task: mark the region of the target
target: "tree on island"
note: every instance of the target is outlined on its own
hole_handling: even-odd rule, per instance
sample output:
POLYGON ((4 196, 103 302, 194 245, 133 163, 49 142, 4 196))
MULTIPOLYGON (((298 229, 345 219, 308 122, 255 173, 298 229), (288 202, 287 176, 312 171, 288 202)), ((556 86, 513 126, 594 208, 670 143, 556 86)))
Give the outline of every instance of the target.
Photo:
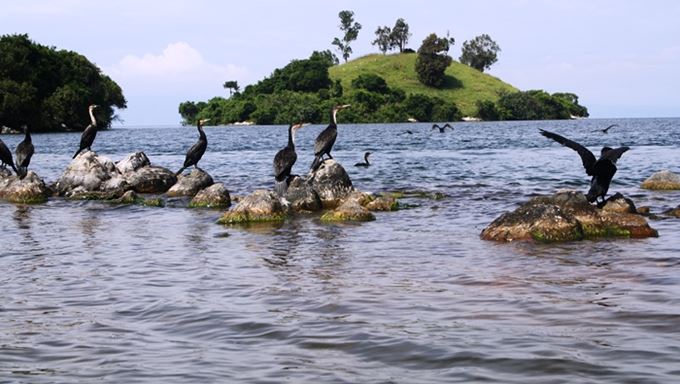
POLYGON ((335 45, 340 52, 346 63, 351 54, 352 50, 349 44, 353 41, 357 39, 359 31, 363 26, 359 23, 354 21, 354 11, 344 10, 338 13, 341 23, 339 29, 345 33, 342 39, 336 37, 331 44, 335 45))
POLYGON ((392 29, 390 35, 390 43, 391 47, 399 48, 400 53, 403 53, 406 45, 411 35, 409 32, 409 27, 403 18, 399 18, 392 29))
POLYGON ((239 91, 239 86, 237 82, 238 81, 227 81, 223 84, 223 88, 228 89, 229 89, 230 93, 230 96, 232 96, 234 92, 238 93, 239 91))
POLYGON ((459 59, 461 63, 468 65, 482 72, 497 61, 497 53, 501 51, 500 47, 487 34, 482 34, 469 41, 464 41, 462 48, 462 53, 459 59))
POLYGON ((447 38, 439 38, 436 34, 432 33, 424 39, 422 44, 418 51, 418 55, 415 66, 419 81, 426 86, 435 87, 440 87, 444 84, 446 68, 450 65, 452 61, 451 57, 447 55, 450 45, 453 45, 455 40, 447 36, 447 38))
POLYGON ((12 127, 19 127, 25 124, 34 132, 61 131, 67 129, 82 130, 89 124, 88 105, 98 104, 97 117, 102 128, 107 128, 116 117, 113 108, 126 109, 126 102, 121 89, 112 79, 102 73, 100 69, 85 57, 75 52, 39 45, 30 40, 27 34, 21 35, 5 35, 0 38, 0 113, 0 123, 12 127))
POLYGON ((379 50, 384 54, 391 49, 392 43, 391 35, 391 31, 390 27, 385 26, 381 27, 378 27, 375 32, 376 38, 371 44, 373 45, 377 45, 379 50))

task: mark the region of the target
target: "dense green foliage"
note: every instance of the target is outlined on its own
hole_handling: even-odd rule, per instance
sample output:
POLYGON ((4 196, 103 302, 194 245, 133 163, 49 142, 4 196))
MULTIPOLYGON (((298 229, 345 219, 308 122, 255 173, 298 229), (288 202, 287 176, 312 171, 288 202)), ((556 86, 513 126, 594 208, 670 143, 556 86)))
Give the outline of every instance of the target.
POLYGON ((445 82, 445 72, 452 61, 451 57, 447 55, 450 46, 453 42, 453 39, 440 38, 434 33, 426 37, 418 51, 418 55, 415 66, 418 78, 422 84, 432 87, 441 87, 445 82))
POLYGON ((410 36, 409 27, 403 18, 399 18, 395 23, 395 27, 391 28, 387 26, 379 27, 375 30, 376 39, 370 44, 378 46, 378 48, 384 55, 387 51, 398 48, 400 53, 404 53, 405 46, 408 42, 410 36))
POLYGON ((340 29, 344 34, 342 39, 336 37, 331 44, 335 45, 340 52, 345 61, 347 61, 352 52, 352 48, 350 47, 350 43, 357 39, 359 31, 363 26, 359 23, 354 21, 354 11, 344 10, 338 13, 340 20, 340 29))
POLYGON ((102 128, 108 127, 114 118, 114 107, 121 109, 126 107, 126 101, 120 87, 85 57, 72 51, 59 50, 34 43, 25 35, 5 35, 0 38, 0 124, 15 128, 25 124, 34 132, 67 130, 83 130, 89 123, 88 108, 89 104, 99 104, 96 115, 102 128))
POLYGON ((482 34, 469 41, 464 41, 462 48, 462 54, 459 59, 461 63, 468 65, 482 72, 497 61, 497 54, 501 49, 494 40, 492 40, 488 34, 482 34))
MULTIPOLYGON (((496 120, 522 118, 520 109, 514 107, 513 100, 527 96, 498 79, 454 61, 446 70, 446 77, 459 79, 457 83, 445 82, 441 88, 427 87, 420 83, 415 70, 416 54, 369 55, 341 65, 333 65, 333 55, 327 51, 313 53, 308 59, 292 61, 289 65, 274 71, 272 75, 230 98, 216 97, 206 102, 184 102, 178 108, 186 124, 194 124, 197 118, 211 118, 210 124, 218 125, 244 121, 251 121, 257 124, 288 124, 295 121, 303 121, 313 123, 328 123, 329 111, 334 104, 352 104, 339 115, 339 121, 345 123, 404 122, 411 118, 421 121, 457 121, 463 116, 478 116, 484 120, 496 120), (324 66, 326 71, 320 71, 314 76, 313 86, 302 87, 291 83, 291 79, 303 77, 295 72, 317 66, 324 66), (310 91, 300 91, 303 87, 310 91)), ((544 113, 559 110, 541 107, 541 103, 533 103, 539 113, 527 114, 523 118, 568 118, 570 113, 576 116, 587 116, 587 109, 578 105, 576 94, 558 93, 547 97, 556 99, 569 113, 544 113), (585 113, 573 113, 580 110, 585 113)), ((529 91, 530 95, 539 94, 543 91, 529 91)), ((547 98, 541 96, 539 101, 547 103, 547 98)))
MULTIPOLYGON (((502 94, 497 103, 497 109, 499 112, 499 119, 508 120, 535 120, 558 119, 568 119, 574 117, 588 117, 589 115, 586 108, 578 104, 578 98, 575 94, 569 93, 555 93, 551 95, 544 91, 540 90, 532 90, 528 91, 502 94)), ((486 120, 486 117, 478 116, 486 120)))

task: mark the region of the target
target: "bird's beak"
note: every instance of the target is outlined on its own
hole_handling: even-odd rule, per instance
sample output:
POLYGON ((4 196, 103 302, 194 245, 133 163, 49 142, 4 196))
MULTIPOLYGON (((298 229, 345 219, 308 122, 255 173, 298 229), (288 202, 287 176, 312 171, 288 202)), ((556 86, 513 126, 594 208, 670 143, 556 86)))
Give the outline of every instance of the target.
POLYGON ((311 124, 309 123, 298 123, 300 124, 296 124, 293 128, 298 129, 305 127, 311 124))
POLYGON ((203 119, 203 123, 205 123, 211 120, 212 119, 203 119))
POLYGON ((340 109, 344 109, 349 107, 352 105, 350 104, 345 104, 347 105, 342 105, 341 104, 340 109))

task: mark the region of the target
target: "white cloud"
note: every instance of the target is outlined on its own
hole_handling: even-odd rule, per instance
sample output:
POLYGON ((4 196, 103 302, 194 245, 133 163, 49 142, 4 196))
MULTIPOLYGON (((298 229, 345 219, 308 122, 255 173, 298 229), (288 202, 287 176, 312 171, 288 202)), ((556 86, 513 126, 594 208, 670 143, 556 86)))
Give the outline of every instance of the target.
POLYGON ((246 68, 230 64, 224 65, 212 63, 206 60, 201 53, 186 42, 176 42, 168 45, 159 53, 148 53, 141 55, 126 55, 112 66, 104 66, 102 70, 120 85, 128 102, 128 109, 120 113, 122 117, 136 123, 145 123, 152 124, 180 121, 177 110, 179 103, 186 100, 205 101, 216 96, 225 96, 229 93, 221 85, 226 81, 235 79, 243 89, 252 76, 246 68), (154 112, 147 115, 150 110, 154 112))
POLYGON ((198 51, 185 42, 177 42, 168 45, 160 54, 147 53, 142 56, 127 55, 109 70, 113 76, 133 77, 172 78, 179 75, 189 76, 193 78, 200 77, 216 77, 231 78, 243 78, 247 76, 247 70, 241 67, 230 65, 223 66, 207 62, 198 51))

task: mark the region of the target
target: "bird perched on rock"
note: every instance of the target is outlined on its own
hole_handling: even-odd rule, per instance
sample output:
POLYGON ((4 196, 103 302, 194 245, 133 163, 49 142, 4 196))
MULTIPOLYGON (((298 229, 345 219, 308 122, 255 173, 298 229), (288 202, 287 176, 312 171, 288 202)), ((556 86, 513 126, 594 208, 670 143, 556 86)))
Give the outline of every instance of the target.
POLYGON ((351 105, 335 105, 330 112, 330 124, 316 137, 314 150, 315 158, 310 168, 313 172, 321 165, 323 154, 327 155, 331 159, 333 158, 330 153, 337 137, 337 112, 350 106, 351 105))

